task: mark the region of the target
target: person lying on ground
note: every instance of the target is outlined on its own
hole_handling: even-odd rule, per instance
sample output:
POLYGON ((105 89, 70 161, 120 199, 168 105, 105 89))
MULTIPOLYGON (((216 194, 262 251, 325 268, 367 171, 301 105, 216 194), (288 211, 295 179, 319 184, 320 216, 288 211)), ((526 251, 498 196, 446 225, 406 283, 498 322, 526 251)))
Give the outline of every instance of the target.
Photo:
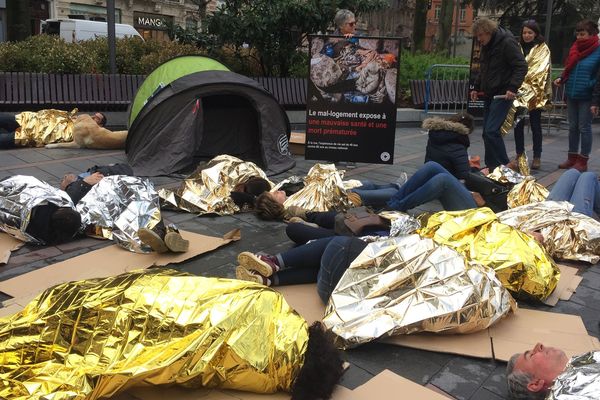
POLYGON ((84 114, 73 116, 73 112, 69 112, 49 109, 36 112, 23 112, 14 116, 10 114, 0 114, 0 149, 8 149, 20 147, 39 147, 46 146, 50 148, 63 147, 78 148, 117 149, 124 148, 127 131, 112 132, 104 128, 108 118, 102 113, 84 114))
POLYGON ((506 373, 509 392, 514 399, 532 400, 548 398, 555 399, 575 398, 579 400, 594 400, 600 398, 600 352, 596 351, 573 357, 569 360, 565 352, 557 348, 546 346, 538 342, 532 349, 512 356, 507 365, 506 373))
POLYGON ((275 255, 263 254, 254 254, 250 252, 243 252, 239 254, 237 260, 240 265, 236 269, 236 279, 255 282, 268 286, 278 286, 311 283, 317 282, 317 291, 322 301, 326 303, 337 283, 350 264, 363 250, 367 246, 366 242, 358 238, 346 236, 332 236, 315 240, 275 255))
POLYGON ((104 166, 96 166, 89 168, 86 172, 78 174, 70 173, 64 175, 60 183, 60 189, 65 191, 72 200, 74 204, 77 204, 91 189, 94 185, 100 181, 103 177, 115 175, 124 175, 133 176, 133 171, 129 165, 122 163, 117 163, 104 166))
MULTIPOLYGON (((284 190, 280 190, 273 192, 266 192, 257 197, 255 207, 256 212, 259 218, 266 220, 288 220, 294 217, 303 217, 312 211, 302 209, 294 206, 285 208, 284 204, 289 194, 284 190)), ((348 190, 348 198, 354 206, 359 206, 363 205, 375 208, 380 208, 385 206, 387 201, 398 192, 401 186, 395 183, 383 184, 375 184, 369 181, 361 181, 361 186, 348 190)))
POLYGON ((343 372, 343 361, 329 334, 318 321, 311 326, 289 306, 281 294, 264 286, 237 280, 193 276, 171 270, 158 268, 110 277, 65 283, 49 289, 28 304, 25 312, 20 312, 0 322, 0 351, 5 357, 0 375, 0 397, 37 399, 56 398, 72 398, 74 392, 82 398, 114 396, 128 388, 147 384, 167 386, 177 384, 187 388, 230 389, 259 393, 290 392, 293 400, 329 399, 343 372), (32 379, 53 383, 46 385, 31 385, 32 379), (60 347, 61 351, 44 350, 60 347))
POLYGON ((569 169, 563 173, 551 190, 546 200, 551 201, 567 201, 574 205, 573 211, 592 217, 594 212, 600 215, 600 184, 597 173, 591 172, 580 172, 575 169, 569 169))
POLYGON ((30 176, 17 175, 0 180, 0 230, 5 232, 14 237, 25 242, 39 245, 58 244, 66 242, 75 237, 81 227, 81 218, 73 203, 66 193, 42 181, 30 176))
POLYGON ((460 113, 446 119, 435 117, 428 118, 423 121, 422 128, 428 129, 428 140, 426 148, 425 162, 434 161, 438 163, 454 176, 458 179, 464 179, 471 169, 467 150, 470 145, 469 135, 473 130, 473 117, 467 113, 460 113))

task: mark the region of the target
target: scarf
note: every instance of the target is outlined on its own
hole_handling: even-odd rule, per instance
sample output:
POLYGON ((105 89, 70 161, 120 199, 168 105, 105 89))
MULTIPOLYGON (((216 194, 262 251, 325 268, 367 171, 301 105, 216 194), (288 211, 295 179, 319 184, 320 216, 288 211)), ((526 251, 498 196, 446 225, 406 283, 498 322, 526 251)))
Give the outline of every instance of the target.
POLYGON ((561 76, 561 80, 563 84, 567 81, 571 71, 579 61, 583 59, 592 53, 599 45, 599 39, 597 35, 593 35, 587 39, 576 40, 571 47, 565 64, 565 69, 561 76))

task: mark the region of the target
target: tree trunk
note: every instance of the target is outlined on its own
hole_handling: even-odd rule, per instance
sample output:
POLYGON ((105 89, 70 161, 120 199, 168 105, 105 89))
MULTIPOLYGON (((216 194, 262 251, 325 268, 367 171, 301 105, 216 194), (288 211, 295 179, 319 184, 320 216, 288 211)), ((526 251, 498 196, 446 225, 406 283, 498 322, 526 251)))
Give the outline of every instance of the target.
POLYGON ((31 34, 30 2, 25 0, 7 0, 7 37, 9 41, 21 41, 32 35, 31 34))
POLYGON ((436 49, 439 52, 444 52, 449 50, 449 40, 451 36, 452 28, 454 5, 454 0, 442 0, 438 29, 436 49))
POLYGON ((413 40, 412 50, 414 54, 414 52, 423 50, 425 40, 426 20, 427 13, 428 9, 428 0, 416 0, 415 4, 415 8, 413 24, 413 35, 412 42, 413 40))

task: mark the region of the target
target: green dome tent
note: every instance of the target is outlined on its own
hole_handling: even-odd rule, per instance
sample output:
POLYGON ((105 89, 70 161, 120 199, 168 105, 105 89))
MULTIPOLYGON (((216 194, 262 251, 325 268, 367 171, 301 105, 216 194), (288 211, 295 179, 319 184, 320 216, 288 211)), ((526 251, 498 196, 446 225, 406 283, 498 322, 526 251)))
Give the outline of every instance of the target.
POLYGON ((186 56, 173 59, 160 66, 147 77, 138 90, 129 109, 129 130, 126 143, 127 159, 137 176, 159 176, 193 169, 200 161, 207 160, 221 154, 228 154, 257 164, 270 176, 287 170, 295 165, 288 148, 290 125, 287 115, 275 98, 253 79, 231 72, 215 60, 198 56, 186 56))

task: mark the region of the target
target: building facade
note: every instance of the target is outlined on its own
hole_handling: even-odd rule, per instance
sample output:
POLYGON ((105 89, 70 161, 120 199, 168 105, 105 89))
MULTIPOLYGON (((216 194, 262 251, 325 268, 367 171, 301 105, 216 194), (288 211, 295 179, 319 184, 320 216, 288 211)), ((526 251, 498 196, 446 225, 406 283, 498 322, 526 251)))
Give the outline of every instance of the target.
MULTIPOLYGON (((475 15, 472 5, 468 4, 460 0, 453 0, 459 2, 458 7, 458 14, 457 16, 456 2, 453 8, 453 19, 451 33, 451 43, 448 44, 453 51, 455 32, 456 30, 456 55, 465 56, 469 56, 471 51, 472 33, 471 29, 475 15), (458 19, 458 27, 457 24, 457 17, 458 19)), ((427 16, 427 22, 424 47, 426 51, 433 51, 437 45, 439 25, 442 5, 442 0, 431 0, 431 6, 428 11, 427 16)), ((454 53, 451 50, 450 54, 454 53)))
MULTIPOLYGON (((146 39, 169 40, 167 32, 169 25, 178 25, 186 28, 199 29, 201 24, 201 16, 199 5, 189 0, 115 0, 115 17, 116 23, 130 24, 146 39)), ((78 0, 74 1, 50 0, 51 18, 79 18, 101 20, 106 20, 106 0, 78 0)), ((217 0, 206 0, 206 14, 214 11, 219 3, 217 0)))

